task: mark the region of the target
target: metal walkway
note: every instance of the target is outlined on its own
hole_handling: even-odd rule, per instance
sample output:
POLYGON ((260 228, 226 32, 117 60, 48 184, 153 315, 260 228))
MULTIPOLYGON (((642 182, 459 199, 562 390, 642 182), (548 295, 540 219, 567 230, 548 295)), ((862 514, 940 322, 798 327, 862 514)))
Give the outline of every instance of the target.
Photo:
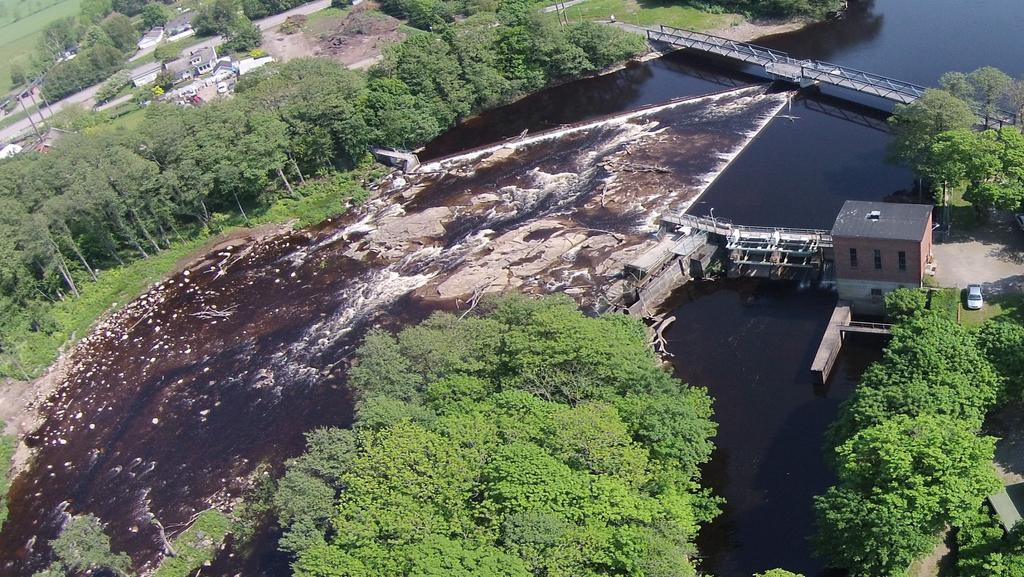
POLYGON ((756 246, 767 243, 776 245, 789 243, 804 244, 812 244, 819 248, 831 248, 833 244, 830 232, 825 230, 735 225, 728 219, 698 216, 680 212, 664 214, 661 218, 663 224, 681 228, 687 228, 712 234, 716 234, 726 238, 729 247, 740 248, 746 246, 756 246))
POLYGON ((752 276, 772 278, 792 278, 810 271, 823 271, 825 260, 825 250, 833 247, 832 237, 827 230, 745 226, 735 225, 728 220, 690 215, 685 213, 673 213, 662 216, 662 227, 688 234, 703 234, 714 236, 708 240, 725 248, 727 255, 729 277, 752 276))
MULTIPOLYGON (((796 59, 781 51, 697 32, 662 25, 657 29, 645 28, 648 40, 701 51, 760 66, 772 77, 806 86, 823 83, 848 89, 898 103, 909 104, 922 96, 926 87, 840 65, 821 61, 796 59)), ((990 114, 976 110, 986 125, 993 123, 1004 124, 1016 124, 1015 114, 1004 111, 996 111, 990 114)))

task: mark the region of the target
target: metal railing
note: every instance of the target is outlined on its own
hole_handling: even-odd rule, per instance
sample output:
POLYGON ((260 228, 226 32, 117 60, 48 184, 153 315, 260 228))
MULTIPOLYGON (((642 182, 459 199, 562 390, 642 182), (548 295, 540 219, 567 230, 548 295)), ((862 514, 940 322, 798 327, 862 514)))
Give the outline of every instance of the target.
POLYGON ((688 226, 692 228, 725 236, 730 236, 738 233, 740 237, 751 236, 770 237, 777 234, 781 240, 791 240, 795 238, 815 239, 823 245, 830 245, 832 241, 830 232, 826 230, 738 225, 733 224, 730 220, 722 218, 698 216, 678 212, 662 216, 663 221, 676 226, 688 226))
MULTIPOLYGON (((660 25, 658 30, 647 29, 648 40, 667 42, 676 46, 695 49, 727 57, 744 62, 758 64, 771 73, 772 65, 783 64, 799 68, 799 75, 789 76, 788 72, 782 76, 792 79, 799 79, 830 84, 904 104, 914 102, 924 94, 926 87, 854 68, 822 61, 797 59, 782 51, 693 31, 660 25)), ((975 112, 987 127, 993 124, 1004 125, 1017 123, 1016 114, 1000 109, 988 112, 975 105, 975 112)))

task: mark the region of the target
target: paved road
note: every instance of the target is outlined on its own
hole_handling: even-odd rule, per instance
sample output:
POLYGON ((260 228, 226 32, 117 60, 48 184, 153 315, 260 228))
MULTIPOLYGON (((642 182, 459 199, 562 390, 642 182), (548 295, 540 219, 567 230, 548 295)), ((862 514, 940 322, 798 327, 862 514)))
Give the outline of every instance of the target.
MULTIPOLYGON (((324 9, 330 6, 332 0, 316 0, 316 1, 301 5, 288 11, 259 20, 254 23, 263 31, 281 25, 290 15, 308 15, 324 9)), ((50 110, 56 112, 68 105, 78 104, 88 108, 95 104, 93 99, 101 84, 87 88, 60 101, 51 104, 50 110)), ((31 130, 31 122, 26 118, 0 129, 0 143, 6 142, 21 134, 31 130)), ((222 36, 214 36, 197 43, 190 48, 195 49, 220 45, 223 41, 222 36)), ((147 67, 149 63, 132 68, 132 73, 147 67)), ((34 114, 34 120, 39 121, 39 113, 34 114)), ((44 111, 46 118, 50 116, 50 112, 44 111)))

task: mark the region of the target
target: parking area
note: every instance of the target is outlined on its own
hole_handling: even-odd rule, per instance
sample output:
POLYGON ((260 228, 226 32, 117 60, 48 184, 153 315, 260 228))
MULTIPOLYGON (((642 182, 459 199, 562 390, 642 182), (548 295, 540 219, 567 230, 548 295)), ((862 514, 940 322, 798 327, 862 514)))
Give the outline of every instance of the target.
POLYGON ((964 288, 969 284, 982 284, 986 295, 1020 293, 1024 287, 1024 232, 1017 225, 1013 215, 1000 213, 991 217, 989 221, 969 231, 953 232, 948 241, 943 241, 941 233, 937 231, 933 251, 936 267, 935 281, 939 286, 964 288))

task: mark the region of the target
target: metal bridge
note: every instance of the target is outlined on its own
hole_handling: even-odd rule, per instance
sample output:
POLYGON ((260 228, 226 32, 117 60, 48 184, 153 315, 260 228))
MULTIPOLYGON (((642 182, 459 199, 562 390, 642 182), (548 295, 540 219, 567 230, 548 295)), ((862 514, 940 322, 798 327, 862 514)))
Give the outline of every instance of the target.
MULTIPOLYGON (((922 96, 926 87, 831 63, 807 59, 796 59, 784 52, 751 44, 697 32, 661 25, 657 29, 643 28, 649 41, 666 43, 679 48, 688 48, 760 66, 772 77, 795 83, 805 87, 820 83, 833 85, 898 103, 909 104, 922 96)), ((988 111, 979 109, 975 111, 985 124, 1016 124, 1016 115, 1002 110, 988 111)))

